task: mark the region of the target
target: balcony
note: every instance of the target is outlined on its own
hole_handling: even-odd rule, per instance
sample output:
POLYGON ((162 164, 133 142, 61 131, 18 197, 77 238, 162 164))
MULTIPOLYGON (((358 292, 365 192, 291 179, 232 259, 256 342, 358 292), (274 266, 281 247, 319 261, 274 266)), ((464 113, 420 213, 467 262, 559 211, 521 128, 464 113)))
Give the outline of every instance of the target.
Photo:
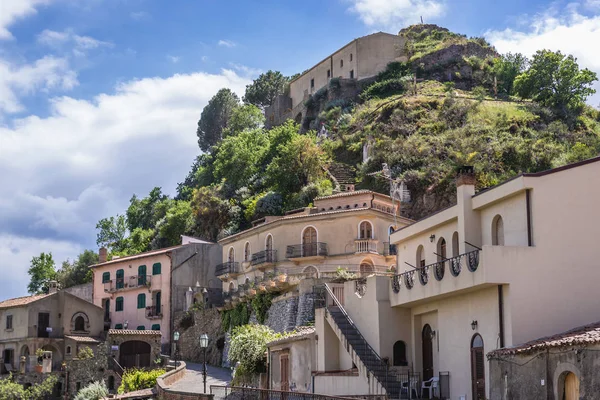
POLYGON ((150 288, 152 281, 152 275, 135 275, 125 278, 118 278, 104 282, 104 291, 110 293, 119 291, 144 287, 150 288))
POLYGON ((146 318, 151 319, 158 319, 162 318, 162 313, 163 307, 154 305, 155 306, 150 306, 146 307, 146 318))
POLYGON ((224 263, 223 263, 216 266, 215 275, 221 277, 225 277, 229 275, 235 274, 239 274, 240 272, 239 262, 229 261, 224 263))
POLYGON ((378 241, 373 239, 356 239, 355 242, 355 253, 372 253, 377 254, 378 241))
POLYGON ((383 255, 387 257, 397 256, 397 249, 395 244, 391 244, 388 242, 384 242, 383 245, 383 255))
POLYGON ((277 262, 277 250, 265 250, 252 254, 251 261, 251 266, 263 266, 273 264, 277 262))
POLYGON ((506 283, 508 278, 502 273, 493 273, 494 268, 486 267, 481 261, 482 251, 476 250, 396 275, 391 278, 391 287, 392 293, 390 298, 392 306, 413 306, 428 301, 436 300, 463 292, 481 289, 490 286, 506 283))
POLYGON ((316 259, 326 257, 328 254, 327 243, 317 242, 313 243, 308 243, 295 245, 291 245, 287 246, 286 257, 289 259, 296 259, 300 258, 309 259, 316 259))

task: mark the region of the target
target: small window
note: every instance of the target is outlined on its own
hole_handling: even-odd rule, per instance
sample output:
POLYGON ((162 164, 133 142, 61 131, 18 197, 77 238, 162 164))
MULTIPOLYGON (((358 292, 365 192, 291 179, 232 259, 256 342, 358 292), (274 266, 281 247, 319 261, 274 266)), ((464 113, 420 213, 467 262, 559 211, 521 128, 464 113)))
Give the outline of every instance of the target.
POLYGON ((145 308, 146 306, 146 295, 143 293, 137 295, 137 307, 138 309, 145 308))
POLYGON ((115 389, 115 379, 113 375, 112 375, 108 377, 108 389, 112 391, 113 390, 115 389))
POLYGON ((104 272, 102 275, 102 283, 105 283, 110 282, 110 272, 104 272))
POLYGON ((84 316, 77 316, 75 320, 75 331, 85 331, 85 321, 83 317, 84 316))
POLYGON ((327 78, 330 78, 331 76, 331 70, 327 70, 327 78))
POLYGON ((67 355, 71 355, 71 346, 67 346, 66 349, 66 353, 67 355))
POLYGON ((153 324, 151 329, 156 331, 160 331, 160 324, 153 324))
POLYGON ((372 232, 373 232, 371 223, 368 221, 364 221, 360 223, 359 230, 359 238, 362 239, 372 239, 372 232))
POLYGON ((404 341, 398 341, 394 344, 393 349, 393 365, 396 366, 407 366, 408 364, 406 356, 406 345, 404 341))
POLYGON ((124 301, 123 297, 117 297, 115 303, 115 311, 123 311, 124 307, 124 301))
POLYGON ((312 80, 311 78, 310 85, 311 89, 313 89, 315 85, 314 81, 314 77, 312 80))
POLYGON ((145 330, 145 326, 143 325, 139 325, 141 326, 137 326, 137 330, 145 330))
POLYGON ((354 70, 351 70, 350 73, 350 79, 354 79, 354 70))
POLYGON ((234 262, 235 254, 233 246, 232 248, 231 246, 228 252, 228 261, 230 262, 234 262))
POLYGON ((121 330, 123 329, 123 325, 121 324, 115 324, 115 328, 113 329, 117 329, 121 330))
POLYGON ((341 59, 340 62, 340 68, 343 68, 344 63, 343 65, 343 59, 341 59))
POLYGON ((152 267, 152 275, 160 275, 161 273, 161 263, 154 263, 152 267))
POLYGON ((244 248, 244 261, 248 262, 250 260, 251 252, 250 246, 249 242, 246 242, 244 248))
POLYGON ((6 320, 6 329, 9 330, 13 329, 13 316, 11 315, 7 315, 6 320))
POLYGON ((503 220, 500 215, 496 215, 492 222, 492 245, 504 246, 504 237, 503 220))

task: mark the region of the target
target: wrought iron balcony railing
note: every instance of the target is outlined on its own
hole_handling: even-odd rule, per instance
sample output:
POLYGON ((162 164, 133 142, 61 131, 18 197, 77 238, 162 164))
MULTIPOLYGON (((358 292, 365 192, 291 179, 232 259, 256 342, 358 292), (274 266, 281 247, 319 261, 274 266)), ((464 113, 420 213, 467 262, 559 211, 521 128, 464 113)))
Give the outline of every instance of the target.
POLYGON ((151 319, 154 318, 161 318, 162 316, 162 311, 163 307, 161 306, 153 305, 155 306, 147 306, 146 309, 146 317, 151 319))
POLYGON ((273 263, 277 263, 277 250, 265 250, 252 254, 251 261, 251 265, 256 265, 273 263))
POLYGON ((287 246, 286 256, 288 259, 293 258, 311 257, 320 256, 327 256, 328 254, 327 243, 319 242, 309 243, 295 245, 291 245, 287 246))
POLYGON ((384 242, 383 245, 383 255, 386 256, 392 256, 397 255, 397 249, 395 244, 391 244, 388 242, 384 242))
POLYGON ((418 274, 420 283, 424 286, 428 284, 431 270, 436 280, 440 281, 444 279, 447 266, 453 278, 459 276, 462 270, 464 264, 470 272, 475 272, 479 267, 480 250, 475 250, 447 259, 443 260, 399 274, 393 276, 391 284, 394 292, 399 293, 400 289, 403 284, 409 290, 414 287, 415 274, 418 274))
POLYGON ((220 276, 228 274, 234 274, 239 273, 240 269, 239 268, 239 262, 236 262, 230 261, 217 265, 216 268, 215 272, 216 276, 220 276))
POLYGON ((105 292, 112 292, 129 289, 141 287, 151 287, 152 275, 135 275, 127 277, 118 278, 104 282, 104 288, 105 292))

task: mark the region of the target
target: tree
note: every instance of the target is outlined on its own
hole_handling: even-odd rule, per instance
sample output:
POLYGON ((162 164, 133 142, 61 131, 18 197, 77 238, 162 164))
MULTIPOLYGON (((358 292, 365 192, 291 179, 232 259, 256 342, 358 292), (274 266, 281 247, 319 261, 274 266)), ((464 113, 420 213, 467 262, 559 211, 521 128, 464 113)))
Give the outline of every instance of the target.
POLYGON ((91 383, 87 386, 79 391, 76 396, 74 400, 101 400, 105 398, 109 393, 108 389, 103 381, 98 381, 91 383))
POLYGON ((239 365, 236 367, 234 379, 238 385, 250 379, 253 375, 266 371, 266 359, 265 355, 267 350, 266 344, 270 341, 282 335, 277 334, 267 326, 263 325, 244 325, 233 328, 230 346, 228 354, 228 360, 233 365, 239 362, 239 365))
POLYGON ((97 245, 100 246, 105 247, 112 251, 123 251, 127 244, 126 240, 127 228, 127 223, 125 217, 121 215, 117 215, 116 217, 103 218, 97 223, 96 227, 99 231, 97 234, 97 245))
POLYGON ((202 112, 198 125, 197 132, 199 148, 203 151, 207 151, 213 146, 217 144, 221 141, 224 129, 227 128, 232 113, 239 105, 239 98, 229 89, 220 89, 217 93, 209 102, 202 112))
POLYGON ((528 60, 525 56, 519 53, 509 53, 502 55, 494 60, 493 70, 498 82, 498 93, 510 95, 513 94, 513 90, 515 78, 527 68, 528 60))
POLYGON ((271 106, 278 95, 283 93, 286 85, 289 80, 278 71, 269 70, 268 72, 262 74, 250 84, 246 86, 246 91, 243 99, 245 103, 254 105, 263 109, 268 106, 271 106))
POLYGON ((221 198, 216 187, 212 186, 208 187, 201 187, 195 190, 192 198, 191 205, 194 215, 195 221, 192 230, 193 234, 200 238, 211 241, 216 241, 221 230, 225 228, 231 219, 229 202, 221 198))
POLYGON ((236 135, 245 130, 255 130, 260 128, 264 125, 265 119, 263 112, 257 107, 251 104, 245 104, 235 109, 232 113, 228 126, 223 133, 224 139, 228 136, 236 135))
POLYGON ((152 248, 162 248, 177 245, 181 243, 181 235, 188 233, 191 229, 194 223, 194 217, 190 202, 186 201, 175 201, 168 210, 164 218, 159 221, 156 226, 157 234, 152 243, 152 248))
POLYGON ((41 400, 47 397, 46 396, 51 394, 58 379, 58 375, 49 375, 44 381, 39 384, 34 385, 26 389, 20 383, 13 382, 11 374, 8 378, 0 379, 0 400, 41 400))
POLYGON ((77 259, 71 264, 68 260, 63 262, 61 269, 57 273, 57 279, 62 289, 90 282, 92 281, 92 272, 88 266, 98 263, 99 259, 98 254, 92 250, 84 250, 84 252, 78 255, 77 259))
POLYGON ((195 160, 190 171, 184 181, 185 182, 178 183, 176 200, 188 200, 192 199, 193 189, 202 186, 209 186, 215 182, 216 184, 213 173, 213 163, 214 157, 210 154, 200 154, 195 160))
POLYGON ((30 282, 28 286, 28 292, 32 294, 41 294, 48 291, 48 282, 56 279, 56 266, 51 253, 42 253, 37 257, 33 257, 28 272, 30 276, 30 282))
POLYGON ((516 77, 514 85, 515 90, 522 98, 530 98, 540 104, 554 109, 564 116, 568 115, 570 111, 575 111, 583 105, 587 97, 595 93, 592 85, 597 79, 597 74, 587 69, 580 69, 577 63, 577 59, 571 55, 565 56, 560 51, 554 52, 547 50, 540 50, 534 55, 528 70, 516 77))
POLYGON ((155 187, 150 192, 148 196, 142 199, 138 199, 134 194, 130 200, 130 205, 127 210, 126 215, 128 228, 130 232, 133 232, 136 228, 147 229, 153 228, 158 220, 164 216, 165 210, 161 213, 159 205, 169 199, 167 198, 169 197, 163 194, 160 187, 155 187))

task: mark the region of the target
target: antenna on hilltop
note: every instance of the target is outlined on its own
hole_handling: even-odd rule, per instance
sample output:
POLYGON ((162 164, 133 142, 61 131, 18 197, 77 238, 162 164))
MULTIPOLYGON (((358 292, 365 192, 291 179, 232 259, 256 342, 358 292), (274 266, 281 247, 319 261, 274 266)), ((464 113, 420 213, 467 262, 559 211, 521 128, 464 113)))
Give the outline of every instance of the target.
POLYGON ((421 20, 421 24, 424 24, 422 15, 420 18, 421 20))

